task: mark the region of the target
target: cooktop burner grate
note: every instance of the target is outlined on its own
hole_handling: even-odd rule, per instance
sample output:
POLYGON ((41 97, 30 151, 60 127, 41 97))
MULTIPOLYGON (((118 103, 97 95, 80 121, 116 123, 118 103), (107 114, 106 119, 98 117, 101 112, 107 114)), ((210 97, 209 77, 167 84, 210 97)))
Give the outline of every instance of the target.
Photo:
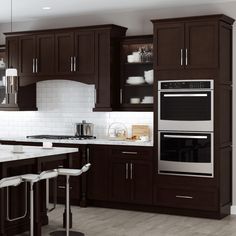
POLYGON ((74 140, 81 140, 94 139, 97 137, 91 136, 78 136, 62 135, 33 135, 31 136, 27 136, 27 138, 34 139, 58 139, 63 140, 61 139, 74 140))

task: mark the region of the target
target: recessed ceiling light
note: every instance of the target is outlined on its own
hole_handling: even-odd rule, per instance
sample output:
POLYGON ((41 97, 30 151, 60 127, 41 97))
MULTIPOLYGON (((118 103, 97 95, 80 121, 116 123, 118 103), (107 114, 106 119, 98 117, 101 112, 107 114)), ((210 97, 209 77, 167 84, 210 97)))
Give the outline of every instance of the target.
POLYGON ((47 6, 41 8, 44 10, 51 10, 51 7, 47 6))

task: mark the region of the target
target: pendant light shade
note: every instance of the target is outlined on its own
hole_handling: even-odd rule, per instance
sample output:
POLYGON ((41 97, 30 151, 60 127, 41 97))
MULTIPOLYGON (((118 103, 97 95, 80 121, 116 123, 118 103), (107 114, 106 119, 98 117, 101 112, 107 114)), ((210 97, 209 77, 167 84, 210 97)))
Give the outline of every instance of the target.
MULTIPOLYGON (((7 68, 5 74, 6 72, 6 76, 18 76, 17 69, 12 67, 12 66, 9 68, 7 68)), ((12 4, 12 0, 11 1, 11 33, 12 31, 12 27, 13 21, 12 18, 13 20, 12 13, 12 8, 13 10, 12 4)))
POLYGON ((18 76, 17 71, 17 69, 13 68, 10 68, 6 69, 6 77, 9 76, 18 76))

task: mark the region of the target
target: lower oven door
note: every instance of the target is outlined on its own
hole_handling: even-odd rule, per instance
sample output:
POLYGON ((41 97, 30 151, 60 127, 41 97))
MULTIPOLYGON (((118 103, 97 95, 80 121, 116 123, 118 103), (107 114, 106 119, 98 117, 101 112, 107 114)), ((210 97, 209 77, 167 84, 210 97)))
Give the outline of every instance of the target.
POLYGON ((180 175, 190 176, 209 177, 213 177, 214 175, 213 168, 214 164, 213 155, 213 133, 207 132, 208 133, 173 132, 161 132, 161 130, 158 134, 159 145, 158 146, 158 170, 159 174, 180 175))

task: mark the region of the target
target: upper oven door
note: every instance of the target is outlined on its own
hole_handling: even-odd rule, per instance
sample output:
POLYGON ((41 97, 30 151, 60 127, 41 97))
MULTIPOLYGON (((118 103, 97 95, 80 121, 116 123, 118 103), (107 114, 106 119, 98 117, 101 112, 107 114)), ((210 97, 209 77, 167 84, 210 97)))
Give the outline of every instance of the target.
POLYGON ((213 90, 199 91, 200 90, 192 91, 158 91, 158 111, 158 121, 159 130, 177 130, 190 131, 194 130, 199 131, 213 131, 213 90))
POLYGON ((176 133, 172 132, 159 132, 159 145, 158 149, 159 153, 159 173, 177 174, 186 175, 193 175, 213 177, 213 133, 186 133, 180 132, 176 133))

